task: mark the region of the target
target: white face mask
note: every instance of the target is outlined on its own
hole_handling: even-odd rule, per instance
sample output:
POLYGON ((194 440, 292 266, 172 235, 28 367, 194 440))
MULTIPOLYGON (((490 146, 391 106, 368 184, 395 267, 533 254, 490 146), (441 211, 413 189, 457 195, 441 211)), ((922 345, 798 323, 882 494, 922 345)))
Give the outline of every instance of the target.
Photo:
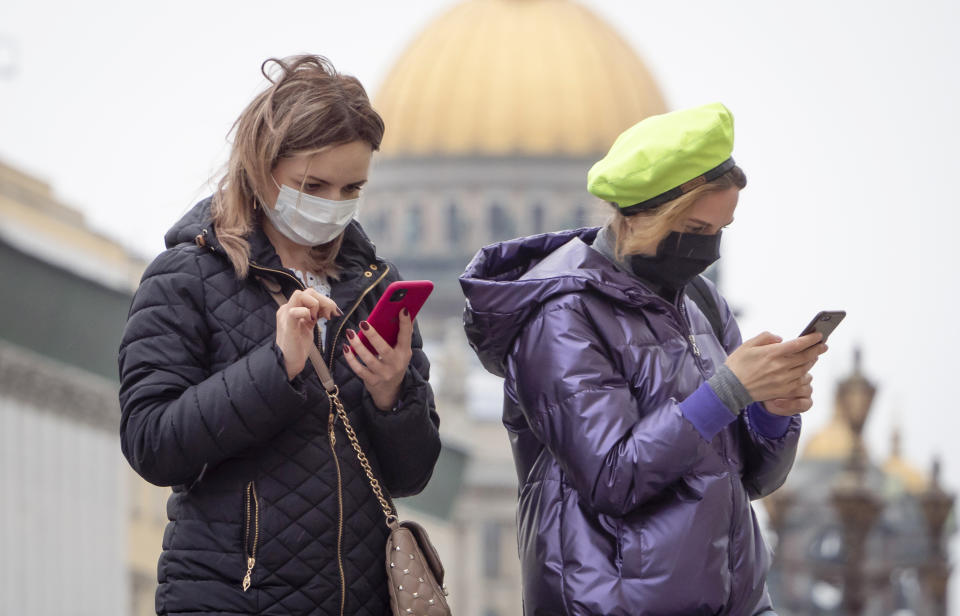
POLYGON ((359 198, 339 201, 308 195, 287 186, 278 184, 279 194, 274 208, 264 207, 264 213, 276 229, 286 237, 297 244, 310 247, 328 243, 341 234, 357 213, 359 198))

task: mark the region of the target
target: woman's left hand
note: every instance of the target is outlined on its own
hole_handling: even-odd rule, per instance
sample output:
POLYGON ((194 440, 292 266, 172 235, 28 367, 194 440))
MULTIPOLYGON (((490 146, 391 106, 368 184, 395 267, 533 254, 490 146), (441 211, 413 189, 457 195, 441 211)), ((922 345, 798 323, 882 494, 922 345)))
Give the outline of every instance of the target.
POLYGON ((412 355, 413 324, 408 311, 404 308, 399 316, 399 329, 396 347, 391 347, 374 328, 364 321, 360 325, 364 335, 377 352, 373 353, 361 342, 353 330, 346 330, 349 343, 343 347, 344 356, 351 368, 363 381, 377 408, 383 411, 390 411, 399 399, 401 385, 412 355))
POLYGON ((763 404, 768 412, 776 415, 785 416, 791 416, 806 412, 812 408, 812 382, 813 378, 811 374, 807 373, 800 381, 794 390, 789 393, 789 397, 763 401, 763 404))

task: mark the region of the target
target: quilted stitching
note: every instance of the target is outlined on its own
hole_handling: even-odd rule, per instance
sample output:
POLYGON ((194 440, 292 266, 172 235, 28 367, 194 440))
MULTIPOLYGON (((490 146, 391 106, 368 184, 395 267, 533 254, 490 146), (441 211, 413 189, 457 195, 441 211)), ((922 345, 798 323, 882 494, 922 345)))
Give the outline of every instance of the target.
MULTIPOLYGON (((121 404, 124 414, 121 434, 125 452, 136 470, 159 483, 187 471, 164 469, 167 458, 179 469, 193 469, 194 476, 175 489, 168 507, 171 519, 159 565, 158 613, 340 614, 340 574, 336 555, 338 522, 337 473, 327 436, 328 402, 318 380, 309 368, 294 380, 298 392, 289 392, 272 344, 275 334, 275 303, 253 280, 238 281, 226 258, 209 250, 182 243, 161 255, 147 271, 134 301, 121 349, 121 404), (246 567, 242 538, 259 534, 251 590, 244 593, 239 586, 246 567), (258 529, 248 528, 243 493, 251 480, 257 489, 258 529), (152 460, 150 452, 165 452, 172 445, 179 455, 152 460), (151 412, 164 421, 144 421, 151 412)), ((342 558, 347 587, 345 613, 381 616, 389 611, 383 557, 388 527, 339 422, 336 447, 342 475, 343 515, 342 558)), ((364 386, 339 356, 333 371, 352 422, 375 469, 379 468, 377 443, 383 441, 364 407, 364 386)), ((356 224, 344 244, 344 280, 334 284, 334 298, 341 306, 353 304, 368 280, 361 276, 374 250, 356 224)), ((431 410, 410 426, 426 454, 416 461, 391 460, 390 467, 406 466, 421 485, 429 475, 439 447, 430 390, 417 388, 413 408, 431 410)), ((277 269, 280 263, 260 232, 251 238, 252 255, 277 269)), ((367 315, 379 293, 370 293, 351 320, 352 328, 367 315)), ((201 227, 189 224, 167 237, 192 238, 201 227)), ((201 221, 203 202, 185 220, 201 221)), ((426 374, 426 362, 420 357, 416 368, 426 374)))

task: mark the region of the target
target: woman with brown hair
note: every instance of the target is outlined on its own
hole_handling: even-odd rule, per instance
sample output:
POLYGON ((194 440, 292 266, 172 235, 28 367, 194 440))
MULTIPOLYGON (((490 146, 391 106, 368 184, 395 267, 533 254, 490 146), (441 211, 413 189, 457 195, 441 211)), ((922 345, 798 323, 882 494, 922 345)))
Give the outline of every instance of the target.
POLYGON ((119 353, 122 450, 135 471, 154 484, 173 487, 158 571, 157 613, 164 614, 386 614, 389 604, 383 560, 387 530, 380 507, 307 355, 317 347, 336 381, 350 421, 377 477, 393 497, 418 493, 428 481, 440 450, 438 423, 421 337, 408 314, 401 315, 398 343, 390 347, 365 320, 387 285, 400 277, 393 266, 379 257, 356 218, 357 200, 385 127, 356 78, 339 74, 322 56, 298 56, 263 64, 270 85, 252 101, 237 120, 228 168, 214 195, 198 204, 165 235, 167 249, 149 266, 134 297, 119 353), (279 286, 288 300, 279 309, 264 285, 279 286), (358 326, 378 353, 356 343, 358 326))

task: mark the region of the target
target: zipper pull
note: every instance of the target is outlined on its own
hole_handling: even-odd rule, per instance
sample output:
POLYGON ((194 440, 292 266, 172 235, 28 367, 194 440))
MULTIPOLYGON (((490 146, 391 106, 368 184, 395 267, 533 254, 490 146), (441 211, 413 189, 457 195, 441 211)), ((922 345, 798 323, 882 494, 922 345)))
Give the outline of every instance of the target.
POLYGON ((694 353, 696 357, 701 357, 701 353, 699 348, 696 342, 695 337, 692 333, 688 337, 690 341, 694 353))
POLYGON ((336 439, 334 427, 335 417, 331 408, 330 416, 329 414, 328 428, 329 438, 332 447, 336 444, 336 439))
POLYGON ((248 557, 247 562, 247 570, 245 575, 243 579, 242 586, 244 592, 248 591, 251 585, 251 580, 252 572, 254 568, 255 564, 255 558, 251 557, 248 557))

